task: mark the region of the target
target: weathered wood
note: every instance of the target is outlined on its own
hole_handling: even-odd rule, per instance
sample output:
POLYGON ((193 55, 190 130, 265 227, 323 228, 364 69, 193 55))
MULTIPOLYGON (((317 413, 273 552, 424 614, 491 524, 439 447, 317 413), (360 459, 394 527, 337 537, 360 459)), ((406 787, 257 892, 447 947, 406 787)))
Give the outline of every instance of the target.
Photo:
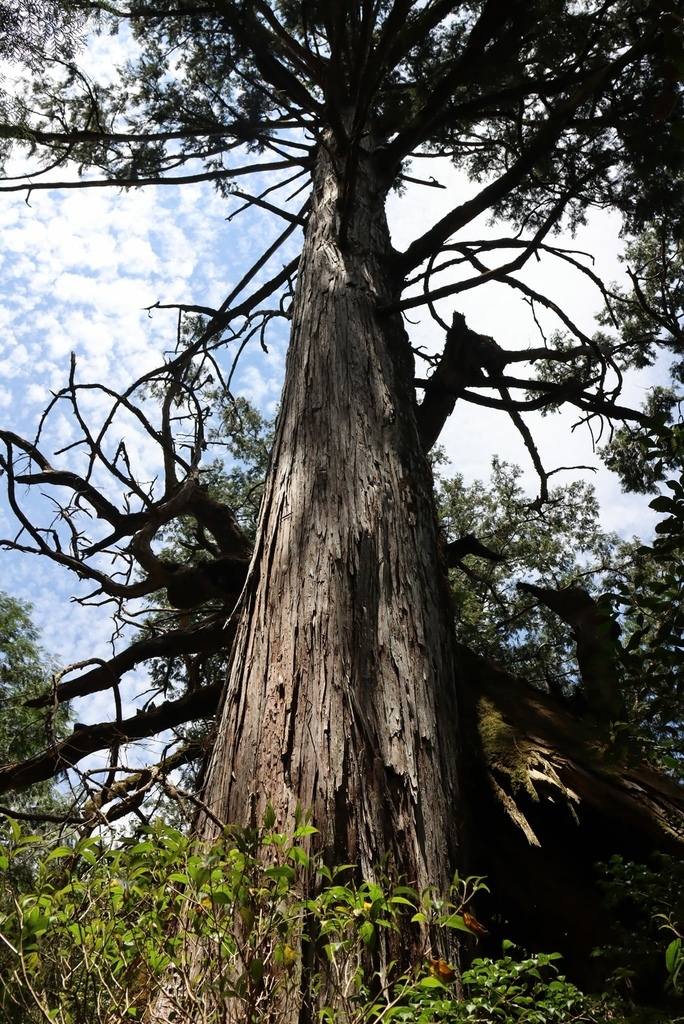
POLYGON ((332 138, 319 151, 311 210, 298 280, 284 391, 246 598, 233 651, 227 693, 204 783, 205 800, 220 819, 256 823, 270 800, 283 827, 290 825, 297 805, 314 810, 314 820, 331 859, 356 862, 368 873, 388 849, 410 883, 448 885, 456 863, 458 811, 456 703, 450 613, 439 555, 430 473, 418 443, 409 346, 400 317, 376 314, 397 294, 386 268, 392 250, 384 212, 385 187, 375 172, 369 141, 361 155, 344 243, 339 242, 343 160, 334 158, 332 138))
POLYGON ((478 907, 492 934, 479 951, 498 957, 502 938, 513 939, 525 949, 563 952, 563 971, 585 987, 603 989, 605 965, 591 956, 593 949, 614 941, 614 920, 597 887, 596 863, 620 853, 626 860, 645 861, 655 849, 680 857, 684 851, 684 788, 644 760, 638 742, 621 748, 611 742, 605 726, 594 718, 580 719, 556 700, 462 646, 458 652, 459 676, 462 685, 461 720, 464 733, 464 759, 468 765, 463 794, 472 819, 471 840, 472 869, 487 875, 490 894, 478 907))
MULTIPOLYGON (((371 139, 367 138, 352 176, 331 134, 319 148, 305 244, 298 274, 285 383, 252 560, 231 655, 225 694, 214 728, 213 748, 205 768, 201 794, 212 815, 199 814, 196 830, 209 839, 217 830, 216 820, 243 825, 258 825, 269 803, 275 808, 277 828, 292 828, 297 809, 311 810, 319 834, 314 840, 332 864, 353 863, 369 878, 388 852, 392 868, 419 891, 431 884, 447 891, 457 864, 461 803, 457 786, 458 753, 454 639, 446 572, 440 560, 431 475, 418 438, 411 352, 400 315, 380 316, 376 311, 399 294, 388 269, 392 252, 384 208, 386 185, 375 169, 371 139)), ((417 933, 389 937, 394 945, 380 951, 380 963, 391 955, 413 964, 425 940, 417 933)), ((156 1024, 171 1018, 174 997, 170 988, 158 995, 148 1018, 156 1024)), ((441 952, 456 962, 458 939, 441 952)))

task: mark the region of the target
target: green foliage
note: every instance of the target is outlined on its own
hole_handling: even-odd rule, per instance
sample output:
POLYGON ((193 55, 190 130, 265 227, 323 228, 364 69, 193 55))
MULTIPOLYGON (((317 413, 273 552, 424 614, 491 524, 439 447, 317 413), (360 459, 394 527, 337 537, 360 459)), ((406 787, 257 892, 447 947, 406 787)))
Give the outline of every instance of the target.
MULTIPOLYGON (((7 909, 2 921, 0 1009, 20 1020, 53 1020, 66 1023, 137 1020, 158 988, 164 971, 175 971, 188 990, 177 997, 187 1012, 205 998, 215 1004, 223 998, 235 1000, 247 1020, 256 1019, 257 1009, 282 999, 292 986, 290 976, 278 967, 278 952, 286 938, 298 944, 300 906, 285 902, 295 878, 305 870, 307 856, 297 845, 309 828, 303 824, 289 841, 275 835, 263 835, 263 848, 274 848, 269 864, 259 862, 260 839, 248 832, 227 835, 207 848, 180 832, 160 825, 109 849, 95 837, 42 852, 33 891, 2 902, 7 909)), ((29 849, 34 857, 36 840, 13 825, 13 840, 0 854, 6 887, 15 861, 29 849)))
MULTIPOLYGON (((26 701, 43 694, 47 689, 54 666, 39 644, 39 634, 30 617, 31 606, 0 592, 0 763, 11 763, 24 760, 41 750, 51 738, 60 739, 67 734, 70 715, 66 706, 60 707, 55 716, 46 723, 44 710, 26 707, 26 701)), ((34 787, 28 795, 21 793, 14 794, 12 800, 15 809, 35 808, 55 810, 60 802, 53 782, 34 787)))
POLYGON ((560 959, 560 954, 539 954, 521 960, 505 952, 514 948, 512 943, 504 942, 505 957, 494 962, 479 958, 474 959, 463 979, 471 993, 463 1020, 499 1021, 508 1022, 518 1021, 527 1024, 545 1024, 549 1022, 571 1021, 586 1022, 610 1019, 610 1011, 607 1005, 602 1007, 601 1001, 585 995, 563 976, 557 974, 556 962, 560 959))
POLYGON ((210 491, 214 497, 225 502, 235 514, 242 528, 250 539, 255 537, 257 519, 273 440, 273 423, 262 416, 251 402, 242 397, 233 398, 217 391, 213 397, 214 410, 221 423, 210 436, 210 440, 225 447, 226 452, 232 459, 229 470, 215 468, 217 475, 210 483, 210 491))
POLYGON ((85 14, 81 5, 73 0, 60 0, 59 4, 47 0, 0 0, 0 23, 2 27, 0 34, 0 59, 25 65, 37 71, 45 60, 58 57, 64 60, 72 57, 82 42, 85 14))
MULTIPOLYGON (((651 501, 651 507, 664 516, 656 527, 656 539, 652 545, 632 545, 629 571, 615 574, 611 582, 613 604, 619 610, 623 633, 621 658, 624 672, 623 688, 630 704, 630 723, 638 723, 642 738, 649 738, 657 744, 656 754, 662 766, 681 774, 684 756, 684 605, 684 474, 667 482, 667 492, 651 501)), ((658 474, 664 461, 675 454, 681 466, 684 431, 680 426, 648 438, 647 456, 658 474)))
MULTIPOLYGON (((591 486, 578 482, 552 491, 550 505, 540 510, 527 499, 519 483, 520 470, 494 460, 491 482, 465 485, 461 477, 438 481, 439 513, 450 538, 473 532, 489 547, 506 556, 506 562, 492 563, 471 556, 450 575, 459 640, 561 697, 574 699, 582 713, 573 631, 559 623, 558 617, 515 588, 517 580, 527 579, 555 589, 578 584, 606 602, 621 626, 621 642, 618 646, 620 685, 628 712, 628 721, 616 723, 613 738, 618 748, 644 753, 666 770, 681 775, 684 760, 684 473, 666 483, 666 491, 650 503, 661 516, 653 545, 624 541, 601 530, 598 506, 591 486)), ((653 431, 639 442, 653 478, 660 478, 665 464, 683 464, 684 428, 677 427, 657 433, 653 431)))
POLYGON ((417 149, 447 154, 477 181, 505 175, 522 155, 530 165, 516 189, 501 190, 493 214, 537 228, 558 204, 575 224, 589 205, 618 208, 631 228, 680 208, 682 156, 678 140, 678 77, 682 59, 681 19, 672 13, 654 38, 653 26, 669 7, 640 0, 610 4, 546 0, 494 9, 478 0, 465 0, 442 8, 411 4, 400 19, 391 4, 377 4, 371 16, 350 16, 345 33, 325 13, 325 5, 290 3, 161 8, 134 1, 120 18, 115 5, 103 1, 87 5, 106 24, 131 30, 130 61, 121 69, 120 80, 105 89, 75 75, 69 66, 51 81, 37 76, 24 104, 34 128, 62 134, 63 138, 42 139, 43 159, 104 168, 110 178, 131 183, 195 160, 228 192, 232 151, 240 144, 258 152, 312 119, 317 133, 328 116, 333 126, 341 109, 357 103, 365 121, 386 145, 395 167, 417 149), (640 59, 626 62, 615 83, 601 76, 576 109, 571 130, 538 138, 547 120, 561 106, 558 96, 567 94, 636 45, 640 59), (99 141, 77 134, 95 126, 102 137, 99 141), (361 74, 367 60, 373 71, 361 74), (670 132, 662 122, 675 121, 670 132))
POLYGON ((684 994, 681 975, 684 964, 681 942, 684 923, 684 864, 678 859, 655 852, 645 865, 626 861, 619 855, 613 856, 608 864, 599 865, 605 906, 614 914, 617 924, 613 944, 594 953, 606 963, 607 982, 619 988, 626 980, 638 976, 657 991, 673 992, 677 997, 684 994))
POLYGON ((263 1024, 285 1020, 301 1003, 303 978, 325 1024, 395 1021, 450 1022, 520 1021, 528 1024, 584 1022, 588 1024, 628 1019, 604 1001, 584 995, 556 971, 557 954, 516 958, 509 942, 500 960, 475 959, 464 974, 465 992, 459 995, 455 972, 437 952, 453 946, 449 932, 469 930, 464 911, 483 884, 480 878, 456 879, 447 900, 430 890, 421 893, 383 877, 358 884, 349 881, 350 866, 331 869, 308 853, 308 838, 317 830, 300 814, 290 835, 273 831, 274 815, 269 815, 261 829, 230 829, 209 845, 159 823, 111 847, 93 836, 53 847, 10 821, 11 836, 0 849, 0 1014, 12 1024, 49 1020, 61 1024, 138 1021, 163 986, 177 1020, 191 1020, 200 1007, 207 1023, 226 1019, 263 1024), (409 968, 375 955, 405 945, 412 928, 414 951, 409 968), (27 858, 36 866, 32 890, 18 893, 13 879, 27 858))
POLYGON ((551 490, 549 503, 540 509, 530 501, 520 485, 521 469, 494 458, 491 480, 466 485, 460 475, 438 481, 437 498, 440 517, 450 540, 472 532, 489 547, 505 556, 505 562, 495 563, 472 557, 465 558, 465 568, 451 572, 453 603, 459 639, 473 648, 541 686, 571 692, 579 680, 574 645, 569 629, 559 628, 558 617, 515 588, 516 581, 524 580, 555 588, 578 584, 591 591, 598 588, 601 573, 620 560, 618 536, 601 530, 598 504, 592 486, 580 481, 551 490))
MULTIPOLYGON (((247 538, 253 541, 272 441, 272 423, 264 418, 248 400, 209 388, 202 391, 202 398, 212 410, 214 424, 207 437, 214 449, 222 450, 222 455, 201 468, 201 479, 208 497, 230 509, 247 538)), ((151 682, 148 702, 162 694, 166 697, 177 696, 224 679, 230 651, 226 650, 215 654, 177 655, 151 660, 147 666, 151 682)), ((220 552, 213 537, 200 527, 193 517, 183 515, 158 532, 164 543, 159 555, 167 562, 179 566, 195 566, 212 561, 220 552)), ((140 640, 177 627, 180 619, 185 626, 201 621, 209 612, 225 610, 221 599, 207 601, 188 612, 181 613, 167 606, 162 592, 154 595, 154 609, 138 635, 140 640)), ((200 719, 177 728, 177 736, 189 742, 205 739, 211 723, 200 719)), ((194 788, 196 763, 180 770, 183 786, 194 788)), ((167 803, 165 814, 169 816, 174 812, 175 804, 167 803)))
POLYGON ((601 451, 607 465, 622 476, 624 490, 646 493, 654 490, 663 477, 663 471, 681 467, 681 452, 666 444, 665 429, 675 416, 684 380, 684 245, 681 228, 667 219, 662 225, 650 225, 627 246, 621 260, 626 266, 632 285, 629 291, 614 287, 611 299, 611 310, 600 315, 599 322, 616 327, 621 340, 615 354, 622 371, 653 365, 663 349, 673 355, 669 367, 671 386, 652 388, 642 408, 647 420, 639 426, 623 425, 616 430, 611 440, 601 451), (661 434, 659 459, 652 458, 652 437, 661 434))
MULTIPOLYGON (((273 437, 273 423, 264 418, 248 400, 240 397, 236 398, 214 390, 203 390, 200 396, 211 408, 216 425, 209 432, 208 441, 214 449, 222 449, 222 456, 207 463, 201 470, 201 480, 208 497, 230 509, 248 539, 253 541, 273 437)), ((208 561, 220 554, 214 538, 199 528, 195 519, 190 516, 182 516, 174 520, 158 532, 164 544, 160 554, 165 560, 178 566, 186 566, 208 561)))
POLYGON ((623 491, 644 494, 657 492, 664 478, 664 471, 676 469, 680 464, 676 450, 663 446, 661 457, 655 461, 651 456, 653 433, 663 433, 672 419, 673 411, 679 401, 678 392, 672 388, 655 387, 649 392, 642 410, 648 418, 645 424, 638 428, 623 425, 616 429, 610 442, 603 447, 600 454, 607 467, 620 476, 623 491))
POLYGON ((83 44, 87 15, 78 0, 62 0, 58 3, 47 0, 0 0, 0 135, 0 166, 9 156, 14 144, 33 146, 35 137, 29 125, 31 115, 25 104, 16 93, 16 89, 6 89, 5 72, 29 72, 36 76, 43 76, 47 65, 55 61, 63 66, 71 61, 83 44))

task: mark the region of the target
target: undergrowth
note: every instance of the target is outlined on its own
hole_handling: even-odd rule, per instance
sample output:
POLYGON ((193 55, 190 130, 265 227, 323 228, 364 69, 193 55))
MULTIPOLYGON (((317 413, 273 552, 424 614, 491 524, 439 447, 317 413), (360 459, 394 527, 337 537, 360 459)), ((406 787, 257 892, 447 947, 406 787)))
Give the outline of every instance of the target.
POLYGON ((383 878, 354 885, 351 866, 330 869, 307 853, 309 838, 316 830, 301 816, 287 835, 274 830, 269 815, 261 829, 230 829, 209 845, 160 822, 113 844, 92 836, 53 846, 9 820, 0 850, 0 1019, 3 1024, 124 1024, 156 1020, 152 1006, 167 1020, 197 1024, 277 1024, 297 1018, 303 1001, 322 1024, 519 1022, 523 1024, 596 1024, 644 1020, 611 997, 585 995, 559 973, 559 954, 525 955, 506 942, 500 960, 474 958, 461 977, 444 956, 454 945, 454 930, 473 933, 480 926, 467 908, 484 883, 481 878, 455 879, 447 898, 383 878), (393 939, 411 933, 422 936, 410 964, 387 960, 393 939))

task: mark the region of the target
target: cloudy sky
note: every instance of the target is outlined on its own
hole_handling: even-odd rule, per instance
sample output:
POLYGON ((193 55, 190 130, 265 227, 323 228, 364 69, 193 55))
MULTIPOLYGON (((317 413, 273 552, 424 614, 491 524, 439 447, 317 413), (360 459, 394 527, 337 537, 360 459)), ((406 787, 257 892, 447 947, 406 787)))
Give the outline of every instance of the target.
MULTIPOLYGON (((209 185, 187 185, 180 188, 151 188, 129 192, 105 189, 0 194, 0 269, 4 286, 0 298, 0 424, 31 438, 48 399, 67 382, 70 354, 76 354, 78 379, 83 382, 101 381, 121 391, 174 347, 176 315, 169 311, 146 312, 156 302, 181 302, 218 306, 253 259, 283 228, 274 216, 249 211, 229 222, 225 218, 239 206, 237 199, 221 200, 209 185)), ((0 588, 34 603, 36 623, 43 629, 45 646, 67 662, 107 654, 107 620, 100 609, 87 611, 68 601, 76 581, 43 558, 1 554, 0 588)), ((547 470, 559 465, 593 465, 600 470, 593 478, 603 504, 605 526, 627 536, 649 533, 651 521, 644 499, 622 496, 618 482, 602 469, 587 429, 572 430, 575 415, 538 419, 536 435, 547 470)), ((471 407, 459 409, 441 438, 455 469, 469 480, 488 477, 491 457, 495 454, 524 466, 532 497, 537 484, 522 442, 505 418, 471 407)), ((401 248, 474 188, 447 166, 421 166, 417 161, 413 173, 437 176, 447 189, 414 188, 390 201, 389 214, 395 247, 401 248)), ((541 343, 529 309, 502 286, 492 285, 459 299, 458 306, 474 330, 491 335, 505 347, 520 348, 541 343)), ((233 391, 251 398, 268 416, 276 410, 284 370, 285 340, 276 334, 265 354, 256 341, 244 354, 233 391)), ((581 275, 546 259, 526 271, 591 334, 600 297, 581 275)), ((620 278, 618 223, 598 214, 574 239, 564 240, 569 247, 594 253, 596 271, 610 281, 620 278)), ((77 438, 67 406, 56 408, 43 446, 48 457, 77 438)), ((415 341, 435 349, 441 337, 427 317, 414 310, 412 333, 415 341)), ((113 41, 100 38, 86 58, 92 75, 111 64, 113 41)), ((135 445, 141 473, 149 480, 159 471, 156 453, 142 438, 135 445)), ((656 376, 652 372, 631 384, 626 399, 638 404, 656 376)), ((0 502, 0 537, 13 536, 14 526, 6 505, 0 502)), ((500 231, 483 222, 469 229, 469 237, 500 231)), ((96 419, 104 398, 90 395, 90 410, 96 419)), ((54 462, 73 466, 79 452, 66 453, 54 462)), ((101 708, 95 701, 83 720, 95 720, 101 708)), ((545 315, 543 327, 550 331, 561 326, 545 315)), ((554 482, 567 482, 573 474, 555 476, 554 482)))

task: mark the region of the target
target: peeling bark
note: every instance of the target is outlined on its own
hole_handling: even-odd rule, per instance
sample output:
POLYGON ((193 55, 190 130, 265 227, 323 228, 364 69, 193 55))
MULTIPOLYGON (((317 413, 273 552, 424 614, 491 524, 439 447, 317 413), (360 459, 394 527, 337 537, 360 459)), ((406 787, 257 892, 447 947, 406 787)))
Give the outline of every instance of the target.
POLYGON ((384 212, 385 186, 376 171, 369 141, 362 152, 344 232, 339 220, 345 167, 330 138, 319 150, 311 209, 298 280, 285 384, 253 561, 230 667, 227 691, 204 781, 204 799, 219 819, 246 824, 258 822, 269 800, 283 828, 291 825, 296 807, 312 808, 323 846, 332 860, 357 863, 368 874, 388 849, 399 871, 413 884, 447 886, 456 865, 459 798, 457 791, 457 719, 453 646, 448 597, 439 555, 430 473, 418 441, 410 350, 400 316, 377 314, 399 294, 387 269, 391 246, 384 212))

